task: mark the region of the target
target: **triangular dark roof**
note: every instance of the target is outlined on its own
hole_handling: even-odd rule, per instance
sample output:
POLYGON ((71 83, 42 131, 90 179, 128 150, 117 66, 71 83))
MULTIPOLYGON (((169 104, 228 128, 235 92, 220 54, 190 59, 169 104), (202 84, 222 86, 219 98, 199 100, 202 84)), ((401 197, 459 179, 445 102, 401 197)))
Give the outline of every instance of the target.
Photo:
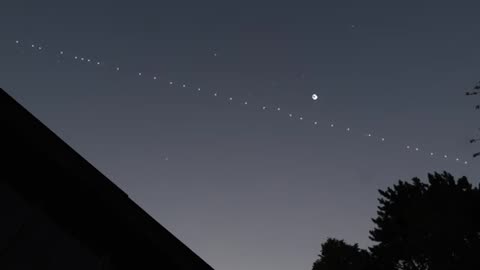
POLYGON ((110 252, 120 269, 142 269, 142 266, 160 269, 164 269, 194 270, 212 270, 212 268, 129 198, 127 194, 120 189, 58 137, 4 91, 0 88, 0 143, 3 166, 3 180, 26 200, 42 210, 54 221, 90 249, 100 254, 110 252))

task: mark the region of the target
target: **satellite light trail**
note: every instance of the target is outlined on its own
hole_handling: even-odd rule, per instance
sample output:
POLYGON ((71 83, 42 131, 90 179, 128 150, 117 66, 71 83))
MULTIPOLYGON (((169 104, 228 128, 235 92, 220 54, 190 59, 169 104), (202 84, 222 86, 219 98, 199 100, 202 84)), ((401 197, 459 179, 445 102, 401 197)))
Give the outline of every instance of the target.
MULTIPOLYGON (((52 51, 47 49, 49 47, 38 44, 25 44, 19 40, 15 40, 15 44, 19 47, 29 49, 39 53, 50 53, 64 60, 70 60, 75 63, 85 63, 119 72, 122 70, 121 66, 115 65, 111 65, 99 59, 87 58, 78 54, 72 54, 65 50, 52 51)), ((259 105, 259 111, 270 111, 307 124, 313 126, 318 129, 327 126, 331 128, 337 127, 338 126, 331 122, 326 125, 320 125, 318 120, 312 119, 309 121, 303 116, 293 117, 294 113, 284 113, 282 107, 277 106, 259 105)), ((154 74, 147 76, 141 71, 137 71, 136 76, 145 80, 152 80, 160 83, 164 83, 169 86, 179 85, 182 89, 194 89, 197 93, 204 90, 198 87, 193 87, 185 83, 176 83, 173 81, 154 74)), ((457 163, 461 163, 465 165, 469 164, 467 160, 464 160, 459 157, 450 157, 446 154, 441 154, 437 155, 438 151, 424 151, 419 147, 411 147, 410 145, 406 145, 406 151, 413 152, 423 152, 429 158, 443 157, 443 159, 447 159, 457 163)), ((375 140, 382 144, 386 141, 386 137, 376 137, 374 132, 361 134, 365 137, 367 137, 371 140, 375 140)), ((234 104, 232 96, 227 96, 223 99, 230 104, 234 104)), ((239 104, 245 106, 250 106, 251 104, 248 100, 242 99, 244 100, 239 104)), ((217 91, 216 91, 209 95, 218 98, 222 95, 217 91)), ((320 97, 316 94, 312 94, 311 99, 316 102, 320 97)), ((344 132, 351 133, 350 127, 343 128, 344 132)))

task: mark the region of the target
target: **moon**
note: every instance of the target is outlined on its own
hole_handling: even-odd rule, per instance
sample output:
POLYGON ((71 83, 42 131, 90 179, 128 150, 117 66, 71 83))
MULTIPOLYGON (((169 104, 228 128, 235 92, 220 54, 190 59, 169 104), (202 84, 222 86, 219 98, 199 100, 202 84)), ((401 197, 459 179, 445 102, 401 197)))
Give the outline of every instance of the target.
POLYGON ((312 97, 313 100, 317 100, 318 98, 319 97, 315 94, 313 94, 312 97))

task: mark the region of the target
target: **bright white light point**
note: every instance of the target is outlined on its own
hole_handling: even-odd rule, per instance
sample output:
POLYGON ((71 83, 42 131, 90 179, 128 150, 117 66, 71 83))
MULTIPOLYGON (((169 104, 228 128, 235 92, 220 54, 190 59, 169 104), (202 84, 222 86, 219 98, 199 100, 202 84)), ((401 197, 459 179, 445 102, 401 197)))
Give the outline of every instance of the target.
POLYGON ((385 138, 381 138, 382 141, 385 141, 385 138))
POLYGON ((301 120, 303 120, 303 117, 298 118, 301 120))
POLYGON ((369 137, 371 137, 371 134, 366 135, 369 137))
POLYGON ((187 86, 184 84, 181 86, 184 88, 187 86))
POLYGON ((246 105, 249 103, 246 101, 243 103, 246 105))
POLYGON ((62 56, 64 52, 62 51, 60 51, 60 53, 62 56))
POLYGON ((408 149, 410 149, 410 146, 405 147, 408 149))
POLYGON ((158 78, 155 76, 152 78, 155 80, 158 78))
POLYGON ((33 48, 36 46, 33 44, 30 46, 33 48))
POLYGON ((459 158, 456 158, 456 161, 459 161, 459 158))
POLYGON ((232 98, 231 96, 229 99, 230 101, 234 99, 232 98))
POLYGON ((429 154, 432 156, 435 154, 432 152, 429 154))
POLYGON ((464 164, 468 164, 467 160, 466 162, 465 160, 464 164))
POLYGON ((350 128, 345 129, 348 131, 350 131, 350 128))
POLYGON ((319 97, 315 94, 313 94, 312 97, 313 100, 317 100, 318 98, 319 97))
POLYGON ((217 93, 214 93, 214 96, 217 96, 217 93))
POLYGON ((84 61, 84 58, 81 58, 81 61, 84 61))
POLYGON ((201 88, 197 88, 198 91, 201 91, 201 88))
POLYGON ((90 62, 92 60, 88 59, 87 58, 87 62, 90 62))
POLYGON ((277 107, 277 111, 280 111, 282 109, 278 108, 277 107))
POLYGON ((76 57, 75 55, 74 59, 78 59, 77 55, 76 57))
POLYGON ((447 155, 444 155, 444 158, 447 158, 447 155))
POLYGON ((121 69, 118 67, 115 69, 118 71, 121 69))
POLYGON ((317 125, 317 122, 315 120, 314 125, 317 125))
POLYGON ((419 148, 415 148, 416 151, 419 151, 419 148))
POLYGON ((97 65, 100 65, 100 62, 97 62, 97 65))
POLYGON ((16 40, 16 44, 19 44, 19 42, 20 41, 16 40))
POLYGON ((334 126, 334 124, 332 124, 329 126, 333 128, 334 126))
POLYGON ((264 110, 267 108, 264 106, 261 108, 264 110))
POLYGON ((37 48, 40 50, 43 48, 41 47, 37 48))
POLYGON ((174 83, 171 81, 168 83, 171 85, 174 83))
POLYGON ((140 72, 137 74, 140 76, 143 74, 140 72))
POLYGON ((292 114, 289 114, 289 117, 292 117, 292 114))

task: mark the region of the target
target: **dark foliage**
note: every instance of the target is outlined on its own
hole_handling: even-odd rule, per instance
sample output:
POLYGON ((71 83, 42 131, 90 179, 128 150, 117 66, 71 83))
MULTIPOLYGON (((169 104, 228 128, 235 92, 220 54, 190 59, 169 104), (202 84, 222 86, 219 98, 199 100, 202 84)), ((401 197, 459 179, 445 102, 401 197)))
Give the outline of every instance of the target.
POLYGON ((329 238, 326 242, 322 244, 322 250, 318 260, 313 264, 313 270, 358 270, 369 269, 368 265, 370 258, 370 256, 368 252, 359 248, 357 244, 353 245, 349 245, 342 240, 338 240, 329 238))
POLYGON ((455 180, 452 175, 445 172, 441 174, 428 174, 428 184, 423 183, 417 178, 412 179, 411 183, 401 181, 385 191, 379 191, 382 196, 379 200, 378 217, 373 220, 376 226, 374 230, 370 231, 370 239, 378 243, 370 249, 372 254, 381 267, 385 269, 480 269, 480 261, 477 257, 480 253, 480 225, 479 220, 480 210, 479 189, 472 186, 465 177, 455 180))
POLYGON ((364 269, 367 265, 368 269, 389 270, 451 270, 456 269, 469 270, 480 269, 480 189, 471 185, 464 176, 456 180, 453 176, 445 172, 441 174, 437 173, 428 175, 428 183, 423 183, 417 178, 413 178, 411 182, 402 181, 387 190, 379 190, 380 194, 377 217, 373 219, 375 226, 370 233, 370 239, 376 243, 368 252, 334 239, 330 239, 322 245, 322 253, 319 260, 315 262, 313 270, 354 269, 364 269))
MULTIPOLYGON (((475 95, 479 95, 480 93, 480 82, 478 82, 471 91, 467 91, 465 94, 468 96, 475 95)), ((470 143, 474 143, 480 141, 480 139, 476 138, 470 140, 470 143)), ((473 154, 473 157, 476 157, 480 155, 480 152, 477 152, 473 154)), ((475 105, 475 110, 480 110, 480 105, 475 105)))

